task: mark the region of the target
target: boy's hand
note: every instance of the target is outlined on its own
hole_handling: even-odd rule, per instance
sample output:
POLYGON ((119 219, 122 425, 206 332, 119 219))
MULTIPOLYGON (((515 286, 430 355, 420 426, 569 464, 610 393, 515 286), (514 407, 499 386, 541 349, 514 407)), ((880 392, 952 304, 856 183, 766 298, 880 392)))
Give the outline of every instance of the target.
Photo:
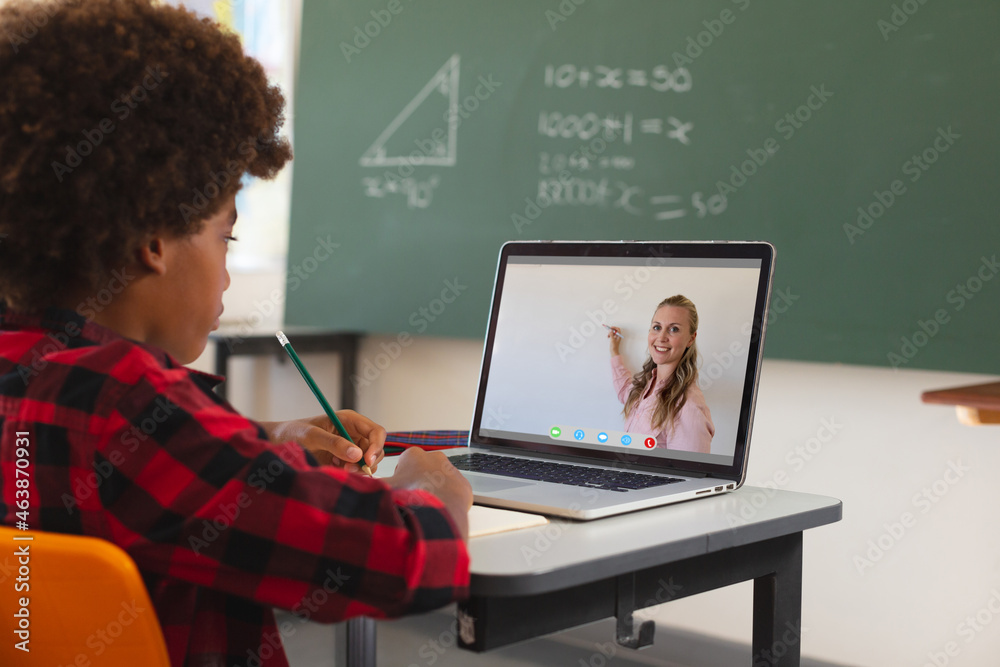
POLYGON ((323 465, 339 465, 353 472, 360 471, 360 467, 364 462, 374 473, 380 460, 384 457, 385 429, 369 419, 351 410, 336 411, 338 417, 353 440, 353 444, 338 435, 335 427, 325 414, 310 418, 281 422, 260 422, 272 442, 296 441, 306 449, 323 465))
POLYGON ((393 476, 384 479, 392 488, 418 489, 426 491, 437 497, 447 508, 463 539, 468 539, 468 513, 473 501, 473 492, 470 484, 452 464, 442 452, 426 452, 414 446, 405 450, 400 456, 393 476))

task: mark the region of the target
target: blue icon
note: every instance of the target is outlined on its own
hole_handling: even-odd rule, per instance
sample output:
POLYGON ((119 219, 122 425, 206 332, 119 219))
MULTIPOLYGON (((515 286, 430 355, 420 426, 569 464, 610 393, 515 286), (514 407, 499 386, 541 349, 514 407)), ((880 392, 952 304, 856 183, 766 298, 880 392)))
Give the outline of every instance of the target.
POLYGON ((581 440, 583 439, 585 434, 583 430, 581 429, 577 429, 574 433, 574 438, 577 440, 581 440))
POLYGON ((606 433, 602 432, 598 434, 597 438, 599 442, 604 443, 608 440, 608 436, 606 433))
POLYGON ((621 437, 621 443, 626 446, 630 445, 632 440, 630 436, 626 434, 621 437))

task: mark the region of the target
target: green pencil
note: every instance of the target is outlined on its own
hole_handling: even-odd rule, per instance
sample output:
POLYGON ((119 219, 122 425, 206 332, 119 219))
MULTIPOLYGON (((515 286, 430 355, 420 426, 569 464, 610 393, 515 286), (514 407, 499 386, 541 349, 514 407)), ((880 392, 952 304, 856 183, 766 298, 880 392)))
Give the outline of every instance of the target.
MULTIPOLYGON (((301 361, 283 332, 277 331, 276 336, 282 346, 321 405, 340 435, 352 443, 354 442, 328 402, 301 361)), ((367 464, 362 463, 361 470, 370 476, 374 475, 367 464)))

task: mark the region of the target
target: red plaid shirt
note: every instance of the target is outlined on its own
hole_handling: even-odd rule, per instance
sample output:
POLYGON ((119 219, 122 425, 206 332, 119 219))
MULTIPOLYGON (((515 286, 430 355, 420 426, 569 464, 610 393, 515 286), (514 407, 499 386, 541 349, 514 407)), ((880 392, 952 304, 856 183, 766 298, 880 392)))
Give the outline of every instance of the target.
POLYGON ((258 425, 243 417, 210 390, 221 379, 183 367, 160 349, 126 339, 71 312, 51 310, 36 317, 10 312, 0 304, 0 522, 15 524, 15 431, 29 433, 30 529, 99 536, 124 548, 139 566, 159 618, 173 666, 287 665, 271 607, 278 607, 318 622, 333 622, 356 616, 385 617, 433 609, 468 594, 469 555, 449 515, 438 500, 425 492, 392 490, 382 481, 321 465, 297 443, 272 444, 258 425))

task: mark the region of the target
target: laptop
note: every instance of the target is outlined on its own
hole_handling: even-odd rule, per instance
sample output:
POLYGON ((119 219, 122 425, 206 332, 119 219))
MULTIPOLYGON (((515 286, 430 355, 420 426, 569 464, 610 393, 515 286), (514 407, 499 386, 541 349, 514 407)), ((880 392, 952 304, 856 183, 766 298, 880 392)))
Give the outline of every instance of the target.
MULTIPOLYGON (((631 242, 521 241, 505 243, 500 251, 474 415, 467 446, 446 453, 472 484, 476 504, 586 520, 728 492, 741 487, 745 477, 773 271, 774 247, 767 242, 631 242), (677 294, 693 302, 699 321, 696 338, 699 395, 689 387, 686 402, 673 426, 654 428, 655 419, 628 419, 622 410, 631 390, 632 378, 651 357, 649 335, 654 318, 660 303, 677 294), (610 335, 619 335, 620 367, 613 373, 610 335)), ((668 369, 673 348, 662 348, 652 365, 663 362, 668 369)))

